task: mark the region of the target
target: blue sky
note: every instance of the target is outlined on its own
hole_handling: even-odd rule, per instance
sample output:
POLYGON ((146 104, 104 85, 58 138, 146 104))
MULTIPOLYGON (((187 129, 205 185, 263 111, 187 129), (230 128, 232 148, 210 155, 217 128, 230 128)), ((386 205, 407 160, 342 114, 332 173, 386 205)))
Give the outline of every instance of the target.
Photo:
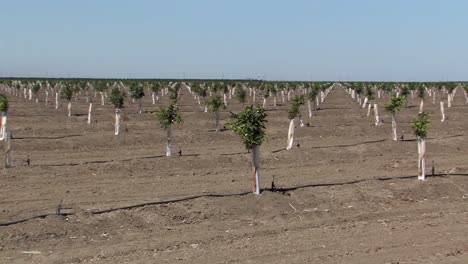
POLYGON ((75 1, 53 0, 0 0, 0 76, 163 78, 259 78, 271 80, 388 80, 411 81, 468 80, 468 14, 468 1, 456 0, 309 0, 285 1, 265 0, 165 0, 85 0, 75 1))

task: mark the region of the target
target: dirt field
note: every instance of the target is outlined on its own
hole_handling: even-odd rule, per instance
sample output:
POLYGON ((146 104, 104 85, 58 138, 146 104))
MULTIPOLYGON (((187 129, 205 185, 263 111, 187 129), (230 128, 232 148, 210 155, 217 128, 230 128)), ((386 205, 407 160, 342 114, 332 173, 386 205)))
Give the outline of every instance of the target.
MULTIPOLYGON (((7 226, 0 226, 0 263, 361 263, 468 263, 468 105, 464 105, 463 91, 458 91, 453 107, 446 109, 448 120, 440 123, 439 104, 432 104, 432 98, 426 99, 425 108, 433 122, 427 143, 428 174, 431 163, 435 162, 435 175, 424 182, 417 181, 417 146, 408 124, 420 107, 405 108, 398 115, 399 135, 404 131, 405 141, 392 142, 390 117, 381 109, 388 96, 378 101, 384 124, 376 128, 373 116, 366 117, 367 109, 363 109, 342 90, 334 89, 312 119, 304 118, 311 126, 296 129, 296 142, 301 144, 289 151, 275 151, 285 148, 288 128, 287 103, 274 108, 269 98, 267 131, 269 139, 261 148, 261 172, 262 188, 270 188, 273 177, 276 187, 286 188, 283 192, 263 191, 260 196, 252 195, 250 159, 238 137, 230 131, 214 132, 214 114, 205 113, 185 90, 180 103, 184 122, 174 128, 174 152, 182 151, 183 156, 165 157, 165 132, 150 112, 166 102, 166 97, 152 106, 150 95, 145 98, 145 113, 138 115, 138 104, 128 103, 123 111, 123 135, 113 136, 113 108, 96 104, 91 128, 86 125, 87 105, 81 96, 72 106, 73 117, 67 117, 65 101, 57 112, 53 106, 14 97, 10 97, 9 126, 13 134, 12 149, 13 168, 0 170, 0 223, 56 212, 57 205, 63 200, 63 212, 73 214, 66 216, 49 216, 7 226), (101 213, 97 211, 150 202, 165 201, 194 196, 198 198, 101 213)), ((222 115, 222 124, 226 121, 230 111, 239 111, 240 105, 233 98, 222 115)), ((419 99, 414 98, 412 105, 419 106, 419 99)), ((99 104, 99 96, 94 101, 99 104)))

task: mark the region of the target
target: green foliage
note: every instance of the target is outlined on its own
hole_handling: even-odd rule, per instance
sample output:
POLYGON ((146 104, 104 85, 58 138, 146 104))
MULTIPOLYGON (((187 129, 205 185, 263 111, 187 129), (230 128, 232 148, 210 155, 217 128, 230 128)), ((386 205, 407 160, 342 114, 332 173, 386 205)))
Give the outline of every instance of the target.
POLYGON ((192 91, 200 97, 205 98, 208 96, 208 88, 206 86, 202 86, 196 83, 192 86, 192 91))
POLYGON ((427 113, 423 112, 419 113, 417 117, 411 122, 411 127, 414 131, 414 133, 417 137, 424 138, 427 136, 427 133, 431 123, 430 119, 427 113))
POLYGON ((161 125, 164 129, 168 129, 172 124, 176 123, 180 123, 182 122, 182 118, 179 111, 178 107, 174 104, 170 104, 167 108, 162 107, 161 109, 154 114, 155 116, 159 121, 161 125))
POLYGON ((241 137, 241 139, 246 149, 251 149, 255 146, 260 145, 266 140, 266 132, 265 123, 267 122, 266 117, 267 115, 264 108, 251 106, 246 106, 241 112, 237 114, 231 113, 231 121, 227 123, 227 126, 241 137))
POLYGON ((110 96, 110 100, 113 105, 114 105, 115 109, 122 109, 124 106, 124 100, 126 96, 126 93, 118 88, 116 87, 114 87, 111 92, 110 96))
POLYGON ((408 86, 404 85, 401 88, 401 96, 405 97, 405 98, 409 96, 410 94, 410 90, 408 86))
POLYGON ((137 83, 134 83, 130 85, 129 90, 130 97, 134 99, 139 99, 145 96, 144 89, 144 88, 141 84, 137 83))
POLYGON ((96 91, 103 92, 108 88, 107 82, 105 81, 99 81, 95 83, 94 87, 96 91))
POLYGON ((448 83, 447 82, 446 87, 449 93, 451 93, 456 89, 457 85, 456 83, 448 83))
POLYGON ((68 101, 72 101, 71 100, 74 93, 74 89, 73 89, 72 85, 67 83, 63 88, 62 87, 61 94, 62 98, 64 98, 68 101))
POLYGON ((389 93, 393 91, 394 89, 394 85, 393 83, 385 82, 387 83, 383 83, 382 88, 384 91, 389 93))
POLYGON ((39 85, 41 84, 35 83, 37 84, 33 84, 31 87, 31 92, 36 96, 41 86, 39 85))
POLYGON ((300 108, 302 104, 303 106, 305 102, 304 97, 303 95, 296 95, 292 100, 290 109, 288 111, 288 117, 289 119, 293 119, 298 116, 299 112, 300 114, 300 108))
POLYGON ((422 99, 426 98, 425 97, 425 87, 422 85, 418 85, 417 88, 418 97, 422 99))
POLYGON ((384 106, 385 111, 386 111, 393 114, 397 113, 401 108, 402 107, 404 102, 404 98, 402 97, 392 97, 384 106))
POLYGON ((357 83, 356 82, 355 87, 354 89, 357 94, 360 95, 362 94, 364 89, 363 88, 363 84, 361 83, 357 83))
POLYGON ((218 111, 221 107, 224 107, 225 109, 225 105, 223 103, 220 95, 213 95, 209 100, 207 103, 209 107, 209 111, 213 113, 218 111))
POLYGON ((150 88, 152 92, 157 93, 160 91, 161 87, 161 83, 159 82, 153 82, 150 84, 150 88))
POLYGON ((272 88, 271 84, 267 83, 265 83, 263 87, 263 96, 264 98, 268 98, 270 94, 270 92, 272 88))
POLYGON ((238 85, 237 89, 236 87, 236 97, 240 103, 245 104, 247 100, 247 92, 241 85, 238 85))
POLYGON ((0 111, 3 112, 7 112, 9 107, 8 99, 4 94, 0 94, 0 111))
POLYGON ((368 85, 366 88, 366 96, 368 99, 369 100, 373 100, 374 98, 374 92, 371 85, 368 85))

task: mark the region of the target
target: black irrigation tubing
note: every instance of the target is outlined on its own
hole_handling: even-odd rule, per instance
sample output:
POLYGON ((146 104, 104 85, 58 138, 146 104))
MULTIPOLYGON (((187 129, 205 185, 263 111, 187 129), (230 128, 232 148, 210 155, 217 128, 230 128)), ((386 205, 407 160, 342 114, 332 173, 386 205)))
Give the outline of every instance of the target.
POLYGON ((16 136, 11 138, 12 140, 23 139, 60 139, 74 137, 79 137, 84 135, 66 135, 64 136, 48 137, 40 137, 42 136, 36 137, 16 137, 16 136))
POLYGON ((379 140, 368 141, 352 144, 334 145, 325 146, 321 146, 311 147, 314 149, 327 148, 344 147, 356 146, 366 144, 377 143, 386 141, 388 139, 381 139, 379 140))
MULTIPOLYGON (((156 155, 152 156, 146 156, 134 158, 125 159, 117 160, 105 160, 87 161, 79 163, 72 163, 52 164, 37 164, 29 165, 29 166, 50 167, 71 166, 83 165, 90 164, 101 164, 115 162, 125 162, 134 160, 145 159, 149 159, 162 158, 167 156, 165 155, 156 155)), ((196 157, 201 155, 203 154, 186 154, 177 157, 196 157)))
MULTIPOLYGON (((380 140, 368 141, 352 144, 337 145, 319 146, 312 147, 312 149, 330 148, 342 147, 346 147, 355 146, 366 144, 377 143, 386 141, 388 139, 382 139, 380 140)), ((286 150, 284 147, 283 149, 273 150, 272 153, 277 153, 286 150)))
POLYGON ((27 218, 17 220, 6 222, 0 222, 0 226, 8 226, 25 222, 30 220, 37 219, 45 218, 49 216, 59 215, 62 216, 74 215, 74 213, 62 213, 58 214, 54 213, 47 213, 49 214, 45 214, 37 215, 27 218))
POLYGON ((219 198, 225 197, 242 196, 247 195, 252 193, 250 192, 240 192, 242 193, 226 194, 211 194, 197 195, 181 198, 162 201, 150 202, 132 205, 128 206, 112 208, 108 209, 93 211, 91 211, 91 214, 95 215, 107 213, 120 210, 127 210, 146 206, 153 205, 157 205, 175 203, 179 202, 188 201, 200 198, 206 198, 210 197, 219 198))
MULTIPOLYGON (((128 210, 146 206, 167 204, 188 201, 200 198, 211 197, 218 198, 240 196, 251 194, 250 190, 249 192, 245 192, 229 194, 207 194, 197 195, 169 200, 150 202, 143 203, 127 206, 91 211, 92 216, 121 210, 128 210)), ((405 179, 409 179, 419 177, 416 175, 412 175, 408 176, 386 177, 378 177, 371 179, 364 179, 345 182, 329 183, 321 183, 304 185, 291 187, 270 189, 262 189, 262 191, 267 191, 283 193, 290 191, 307 188, 320 187, 334 186, 349 185, 373 180, 382 181, 405 179)), ((51 213, 47 214, 43 214, 34 216, 28 218, 5 222, 0 222, 0 226, 8 226, 24 222, 35 219, 43 218, 50 216, 58 215, 63 216, 76 215, 76 213, 51 213)), ((427 178, 434 177, 459 176, 468 176, 468 173, 459 173, 455 174, 435 174, 426 176, 427 178)))

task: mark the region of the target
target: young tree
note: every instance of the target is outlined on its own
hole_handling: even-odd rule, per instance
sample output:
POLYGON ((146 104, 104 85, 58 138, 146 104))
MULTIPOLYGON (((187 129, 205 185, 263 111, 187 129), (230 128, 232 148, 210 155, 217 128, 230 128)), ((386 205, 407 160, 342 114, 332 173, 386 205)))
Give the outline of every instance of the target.
POLYGON ((211 113, 215 113, 215 123, 216 131, 219 131, 219 127, 220 109, 221 107, 226 108, 222 101, 221 96, 217 95, 213 95, 207 103, 209 105, 210 111, 211 113))
POLYGON ((286 149, 288 150, 292 148, 294 137, 294 119, 299 116, 300 126, 302 127, 303 125, 300 107, 304 104, 304 97, 305 96, 301 95, 299 96, 297 95, 293 98, 290 109, 288 111, 288 118, 290 119, 290 123, 288 133, 288 138, 287 145, 286 149))
POLYGON ((172 125, 176 123, 181 123, 182 119, 179 110, 177 106, 173 101, 167 108, 162 107, 159 111, 155 113, 155 116, 159 121, 161 125, 167 132, 167 137, 166 156, 171 156, 172 150, 172 125))
POLYGON ((37 104, 39 102, 38 93, 41 87, 41 84, 40 83, 36 83, 32 85, 31 89, 32 95, 36 98, 35 100, 37 104))
POLYGON ((126 94, 124 91, 119 89, 118 87, 114 87, 111 91, 110 100, 113 105, 114 105, 115 111, 115 135, 119 135, 120 134, 121 116, 121 109, 123 109, 124 105, 124 100, 126 96, 126 94))
POLYGON ((237 92, 236 91, 236 96, 239 102, 244 106, 247 100, 247 91, 241 86, 239 86, 237 92))
POLYGON ((139 113, 141 114, 143 111, 143 97, 145 96, 144 89, 144 87, 139 83, 135 82, 130 85, 129 92, 131 98, 139 101, 139 113))
POLYGON ((262 107, 265 108, 266 108, 267 99, 270 95, 270 84, 266 83, 265 85, 264 83, 263 90, 263 100, 262 107))
POLYGON ((5 95, 1 94, 0 95, 0 102, 1 120, 0 139, 0 140, 4 140, 6 135, 7 129, 7 114, 9 106, 8 99, 5 95))
POLYGON ((426 149, 426 138, 428 130, 430 126, 430 119, 428 115, 424 112, 418 114, 418 116, 412 121, 411 126, 414 130, 414 134, 417 136, 418 146, 418 180, 425 180, 425 173, 426 155, 425 157, 426 149))
POLYGON ((208 95, 208 90, 207 86, 203 86, 196 84, 197 85, 193 85, 192 89, 193 91, 197 96, 197 100, 199 105, 201 104, 200 99, 200 97, 203 98, 204 112, 206 112, 208 111, 206 103, 206 98, 208 95))
POLYGON ((448 94, 447 95, 447 107, 451 108, 451 104, 453 100, 455 90, 457 86, 457 84, 455 83, 449 83, 446 85, 448 94))
POLYGON ((370 115, 370 111, 372 103, 372 100, 374 100, 374 92, 371 86, 369 84, 366 88, 366 99, 364 103, 364 107, 366 104, 366 102, 368 102, 368 106, 367 115, 368 116, 370 115))
POLYGON ((401 95, 404 99, 405 108, 408 108, 409 106, 409 99, 410 91, 410 87, 409 87, 406 85, 402 85, 401 90, 401 95))
POLYGON ((99 92, 101 96, 101 104, 104 105, 105 105, 105 101, 104 92, 108 89, 107 82, 103 81, 98 81, 95 86, 95 90, 99 92))
POLYGON ((418 97, 420 98, 420 106, 419 113, 421 113, 423 112, 423 108, 425 95, 425 87, 422 85, 418 85, 416 89, 418 97))
POLYGON ((307 95, 308 101, 308 106, 309 118, 313 117, 312 116, 311 100, 313 103, 313 111, 316 111, 316 107, 317 107, 316 103, 319 90, 319 88, 315 85, 311 85, 310 89, 307 95))
POLYGON ((156 100, 159 100, 158 92, 161 90, 161 83, 159 82, 152 82, 150 85, 150 89, 152 93, 152 103, 154 106, 156 100))
POLYGON ((260 155, 260 146, 266 139, 265 124, 267 115, 264 109, 260 107, 246 106, 240 113, 231 115, 231 121, 226 125, 240 136, 245 148, 251 151, 252 155, 253 179, 254 179, 253 190, 254 194, 260 194, 260 175, 259 171, 260 155))
POLYGON ((354 88, 356 95, 357 93, 357 101, 360 105, 361 103, 361 98, 362 100, 361 96, 364 90, 363 85, 362 83, 358 83, 354 84, 355 87, 355 90, 354 88))
POLYGON ((68 102, 68 115, 70 118, 71 114, 71 100, 74 93, 74 89, 71 84, 67 83, 66 83, 64 87, 62 88, 61 92, 62 98, 65 98, 68 102))
POLYGON ((393 97, 385 104, 384 108, 387 112, 391 113, 392 117, 392 122, 393 140, 396 141, 397 141, 397 130, 396 117, 396 113, 400 111, 401 107, 403 106, 403 102, 404 98, 402 97, 393 97))

